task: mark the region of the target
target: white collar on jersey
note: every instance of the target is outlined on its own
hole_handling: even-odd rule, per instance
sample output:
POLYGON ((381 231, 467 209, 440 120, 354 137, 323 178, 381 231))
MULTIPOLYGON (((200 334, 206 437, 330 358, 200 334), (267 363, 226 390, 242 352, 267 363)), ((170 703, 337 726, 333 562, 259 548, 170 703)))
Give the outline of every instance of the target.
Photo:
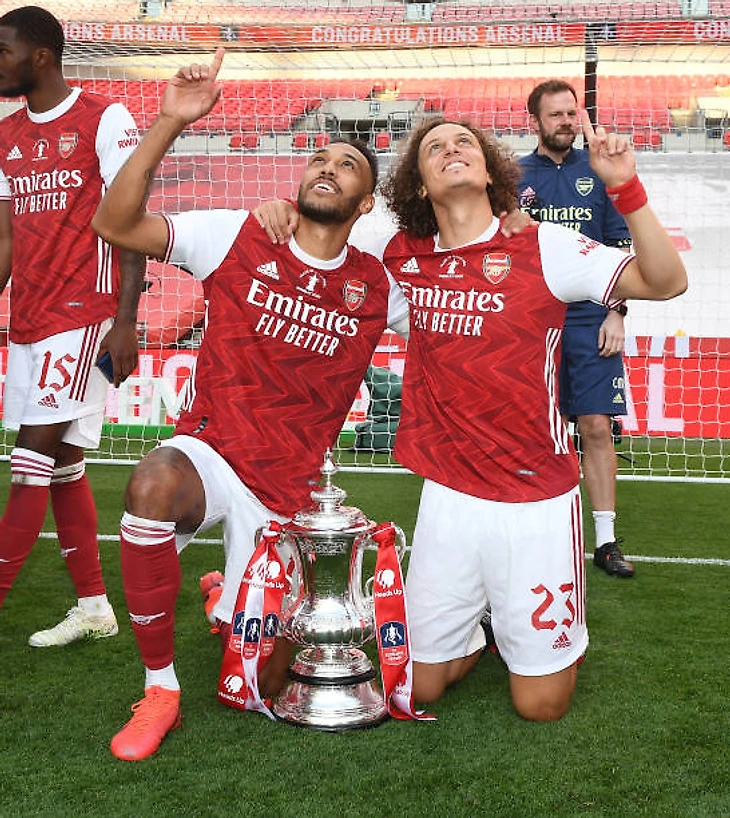
MULTIPOLYGON (((499 228, 500 223, 498 217, 493 217, 492 223, 489 226, 482 234, 471 241, 461 246, 467 246, 475 244, 487 242, 493 238, 499 228)), ((439 235, 438 232, 434 238, 434 252, 450 252, 458 248, 442 248, 439 243, 439 235)))
POLYGON ((347 255, 347 244, 343 249, 341 253, 333 259, 325 260, 314 257, 304 251, 297 243, 293 235, 289 242, 289 248, 293 255, 308 266, 324 270, 333 270, 338 268, 345 262, 347 255))
POLYGON ((64 114, 71 108, 78 98, 81 92, 81 87, 74 87, 71 92, 63 101, 53 108, 47 111, 39 113, 35 113, 26 107, 28 117, 32 122, 42 124, 52 121, 64 114))

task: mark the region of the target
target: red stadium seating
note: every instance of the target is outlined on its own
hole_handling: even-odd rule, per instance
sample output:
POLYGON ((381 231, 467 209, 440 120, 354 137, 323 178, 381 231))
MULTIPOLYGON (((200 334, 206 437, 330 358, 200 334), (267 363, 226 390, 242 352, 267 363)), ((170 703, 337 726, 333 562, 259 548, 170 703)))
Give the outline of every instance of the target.
POLYGON ((386 131, 382 131, 375 134, 375 149, 379 151, 384 151, 390 149, 391 139, 390 134, 386 131))
MULTIPOLYGON (((371 77, 312 80, 224 80, 222 98, 211 114, 191 126, 191 131, 218 133, 291 133, 305 113, 315 111, 325 99, 366 99, 371 95, 374 85, 379 84, 387 95, 422 101, 426 112, 443 112, 446 117, 466 118, 483 127, 495 129, 506 134, 529 131, 529 119, 525 111, 526 97, 542 77, 448 77, 425 81, 421 78, 396 78, 392 76, 375 79, 371 77)), ((599 75, 597 87, 601 121, 626 133, 645 127, 666 134, 674 127, 670 109, 695 107, 698 96, 715 96, 718 88, 730 87, 730 75, 708 75, 636 76, 599 75)), ((164 82, 153 80, 86 79, 80 82, 85 88, 118 98, 125 103, 141 127, 148 127, 157 112, 164 82)), ((583 102, 584 82, 582 77, 567 77, 583 102)))
POLYGON ((238 133, 232 135, 229 141, 229 147, 232 149, 239 149, 254 150, 258 148, 259 144, 259 134, 255 133, 238 133))
POLYGON ((294 134, 292 142, 292 147, 297 150, 304 150, 308 149, 309 143, 309 135, 305 132, 298 132, 294 134))

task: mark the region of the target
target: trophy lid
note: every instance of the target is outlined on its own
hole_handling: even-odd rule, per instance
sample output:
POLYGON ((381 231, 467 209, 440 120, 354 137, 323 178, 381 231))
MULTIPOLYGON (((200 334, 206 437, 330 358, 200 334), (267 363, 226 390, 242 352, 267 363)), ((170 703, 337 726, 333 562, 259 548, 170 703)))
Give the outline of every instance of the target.
POLYGON ((366 530, 373 525, 358 508, 342 505, 347 496, 347 492, 332 483, 332 477, 339 470, 333 459, 331 450, 327 449, 324 456, 324 461, 320 469, 324 479, 324 483, 312 491, 310 495, 315 504, 310 507, 299 511, 293 517, 294 527, 301 530, 321 532, 336 531, 340 532, 349 531, 356 533, 366 530))

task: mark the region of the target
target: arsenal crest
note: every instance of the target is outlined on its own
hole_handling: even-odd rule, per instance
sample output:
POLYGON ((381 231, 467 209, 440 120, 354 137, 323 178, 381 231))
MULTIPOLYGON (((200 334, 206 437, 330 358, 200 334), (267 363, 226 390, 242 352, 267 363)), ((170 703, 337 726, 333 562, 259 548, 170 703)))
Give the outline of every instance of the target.
POLYGON ((77 146, 78 142, 78 133, 63 133, 59 136, 58 149, 61 158, 66 159, 73 153, 77 146))
POLYGON ((363 281, 357 280, 349 280, 345 282, 343 289, 343 297, 346 307, 352 312, 360 308, 364 303, 367 293, 367 286, 363 281))
POLYGON ((486 278, 491 284, 496 285, 503 281, 510 272, 511 264, 511 257, 508 253, 500 252, 487 254, 483 257, 483 272, 486 278))
POLYGON ((582 196, 588 196, 593 191, 595 183, 594 179, 590 177, 581 177, 576 180, 575 185, 576 191, 582 196))

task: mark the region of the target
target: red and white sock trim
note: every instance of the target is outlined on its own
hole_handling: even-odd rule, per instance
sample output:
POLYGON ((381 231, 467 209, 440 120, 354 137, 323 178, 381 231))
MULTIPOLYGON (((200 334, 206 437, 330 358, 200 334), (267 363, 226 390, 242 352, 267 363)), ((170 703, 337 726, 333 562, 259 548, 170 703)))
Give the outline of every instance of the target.
POLYGON ((39 486, 47 486, 51 484, 54 468, 54 459, 31 450, 16 447, 12 450, 10 458, 11 466, 11 482, 39 486))
POLYGON ((85 460, 66 466, 53 469, 52 484, 55 485, 77 481, 83 477, 85 473, 85 460))
POLYGON ((159 545, 168 541, 175 534, 175 523, 171 522, 152 520, 138 517, 125 511, 120 524, 121 532, 127 542, 138 545, 147 546, 159 545))

